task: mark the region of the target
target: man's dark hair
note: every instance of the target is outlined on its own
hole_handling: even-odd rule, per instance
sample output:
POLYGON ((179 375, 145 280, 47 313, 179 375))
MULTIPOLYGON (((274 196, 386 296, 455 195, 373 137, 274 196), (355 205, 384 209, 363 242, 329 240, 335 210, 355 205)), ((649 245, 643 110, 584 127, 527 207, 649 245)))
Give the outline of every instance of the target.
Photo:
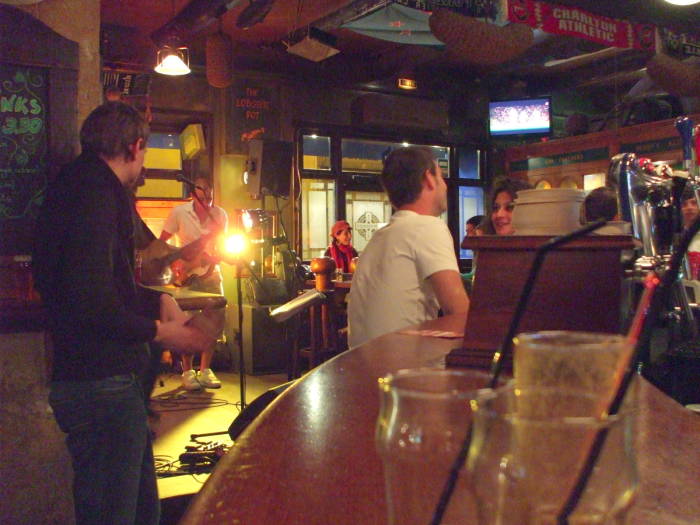
POLYGON ((591 222, 601 218, 609 221, 614 219, 617 215, 618 211, 617 195, 613 189, 606 187, 600 187, 591 191, 586 197, 584 201, 584 208, 585 218, 587 222, 591 222))
POLYGON ((465 223, 471 225, 476 228, 480 225, 484 218, 484 215, 476 215, 469 218, 465 223))
POLYGON ((381 176, 381 182, 393 206, 397 209, 407 204, 415 202, 418 198, 422 190, 422 177, 426 170, 435 175, 435 158, 431 148, 423 146, 410 146, 392 151, 386 158, 381 176))
POLYGON ((684 188, 684 189, 681 196, 681 203, 685 203, 684 202, 690 199, 694 199, 695 197, 695 193, 692 186, 688 183, 684 188))
POLYGON ((122 156, 127 160, 131 160, 130 146, 139 139, 143 139, 142 148, 146 146, 149 133, 149 126, 143 118, 135 108, 122 102, 107 102, 93 110, 82 125, 80 133, 80 140, 83 151, 103 156, 110 159, 122 156))

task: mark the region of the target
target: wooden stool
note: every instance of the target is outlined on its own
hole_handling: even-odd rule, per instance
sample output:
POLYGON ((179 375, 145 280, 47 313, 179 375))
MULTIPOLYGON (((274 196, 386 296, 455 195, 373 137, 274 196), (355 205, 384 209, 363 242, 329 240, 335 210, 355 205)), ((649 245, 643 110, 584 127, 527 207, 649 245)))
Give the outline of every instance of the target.
POLYGON ((291 362, 291 378, 296 378, 300 375, 299 358, 307 358, 309 369, 313 368, 329 357, 339 352, 337 317, 337 310, 334 285, 332 278, 335 271, 335 262, 330 257, 312 258, 311 268, 315 275, 315 288, 327 296, 321 303, 309 307, 309 346, 298 349, 298 342, 295 342, 291 362))

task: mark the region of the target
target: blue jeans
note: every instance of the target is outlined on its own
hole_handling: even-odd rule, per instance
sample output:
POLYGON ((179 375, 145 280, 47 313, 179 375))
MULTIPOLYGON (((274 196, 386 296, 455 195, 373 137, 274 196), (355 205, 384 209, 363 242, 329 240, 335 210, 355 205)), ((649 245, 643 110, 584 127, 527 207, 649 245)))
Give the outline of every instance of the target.
POLYGON ((121 375, 93 381, 52 382, 49 401, 61 430, 67 434, 66 442, 72 459, 74 473, 73 492, 77 525, 95 524, 108 525, 158 525, 160 511, 151 441, 142 389, 135 375, 121 375))

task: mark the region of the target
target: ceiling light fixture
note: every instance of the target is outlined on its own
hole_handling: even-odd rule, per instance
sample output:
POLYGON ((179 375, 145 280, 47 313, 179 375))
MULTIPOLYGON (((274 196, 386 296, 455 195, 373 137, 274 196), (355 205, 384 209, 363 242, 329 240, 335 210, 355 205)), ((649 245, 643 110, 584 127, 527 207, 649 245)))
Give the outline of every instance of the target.
POLYGON ((157 73, 174 76, 189 74, 191 71, 189 67, 189 51, 187 47, 171 47, 166 45, 161 47, 158 51, 156 65, 154 69, 157 73))
POLYGON ((696 4, 700 2, 700 0, 666 0, 666 3, 667 2, 674 5, 685 6, 692 5, 696 4))
POLYGON ((408 90, 414 90, 418 88, 416 80, 409 78, 397 78, 397 87, 401 89, 408 90))

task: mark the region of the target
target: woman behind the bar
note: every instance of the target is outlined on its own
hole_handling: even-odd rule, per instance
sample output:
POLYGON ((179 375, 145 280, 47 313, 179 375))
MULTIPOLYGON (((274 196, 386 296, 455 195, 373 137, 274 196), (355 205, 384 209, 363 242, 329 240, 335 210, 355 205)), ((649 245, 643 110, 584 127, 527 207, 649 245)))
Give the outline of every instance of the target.
POLYGON ((489 210, 485 218, 480 227, 484 235, 513 235, 515 231, 512 224, 512 220, 513 210, 515 206, 514 202, 518 191, 532 188, 528 182, 520 179, 506 177, 495 181, 490 194, 490 198, 487 204, 489 210))
POLYGON ((358 252, 353 248, 351 243, 352 235, 352 229, 349 223, 344 220, 339 220, 333 226, 330 233, 332 240, 324 255, 333 258, 336 264, 336 268, 340 269, 345 273, 350 273, 350 263, 353 258, 358 256, 358 252))

